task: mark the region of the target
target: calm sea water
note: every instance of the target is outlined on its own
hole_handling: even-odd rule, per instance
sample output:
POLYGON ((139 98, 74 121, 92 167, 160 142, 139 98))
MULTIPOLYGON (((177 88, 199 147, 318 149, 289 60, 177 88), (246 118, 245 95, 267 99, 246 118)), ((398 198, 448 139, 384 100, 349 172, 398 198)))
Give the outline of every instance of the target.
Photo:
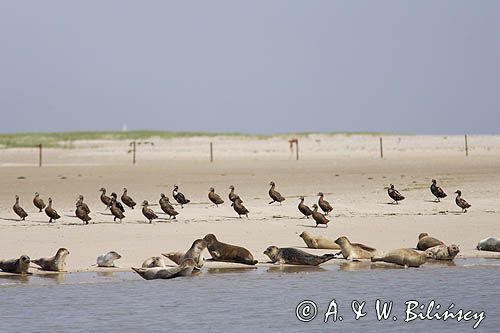
POLYGON ((28 277, 0 275, 0 332, 106 332, 229 331, 270 331, 283 332, 348 330, 352 331, 421 332, 425 330, 442 332, 471 331, 476 320, 458 322, 454 320, 442 321, 416 320, 405 323, 405 301, 414 300, 427 305, 432 299, 441 305, 441 312, 454 303, 453 311, 461 309, 477 312, 485 311, 485 318, 476 331, 498 332, 500 328, 500 311, 498 307, 500 296, 500 261, 481 259, 456 260, 456 266, 426 264, 420 269, 388 269, 366 263, 357 263, 342 265, 326 265, 320 268, 288 267, 263 267, 247 269, 207 269, 193 277, 168 280, 145 281, 134 273, 71 273, 46 276, 35 275, 28 277), (318 315, 310 322, 300 322, 296 316, 296 307, 303 300, 315 301, 318 315), (393 309, 388 320, 377 321, 374 302, 378 299, 384 302, 393 301, 393 309), (338 313, 344 320, 322 322, 331 300, 336 301, 338 313), (366 303, 363 310, 367 315, 355 321, 351 305, 353 300, 366 303))

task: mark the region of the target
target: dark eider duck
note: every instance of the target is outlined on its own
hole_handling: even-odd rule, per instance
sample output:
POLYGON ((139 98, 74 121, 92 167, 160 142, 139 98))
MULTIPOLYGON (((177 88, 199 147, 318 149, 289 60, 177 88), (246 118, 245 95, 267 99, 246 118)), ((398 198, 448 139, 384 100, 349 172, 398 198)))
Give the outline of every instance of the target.
POLYGON ((326 228, 329 221, 329 220, 325 215, 319 212, 318 211, 318 205, 314 204, 313 207, 314 211, 313 209, 312 216, 316 223, 316 227, 320 224, 324 224, 326 228))
POLYGON ((169 199, 165 194, 161 193, 161 197, 159 201, 160 206, 163 211, 171 218, 176 219, 176 215, 178 215, 179 214, 170 203, 169 199))
POLYGON ((233 206, 235 200, 238 199, 242 200, 241 199, 235 192, 234 194, 235 187, 232 185, 229 186, 230 192, 228 196, 229 200, 232 202, 231 206, 233 206))
POLYGON ((471 206, 467 201, 462 198, 461 199, 461 194, 462 194, 460 190, 458 190, 454 193, 458 194, 455 201, 458 207, 459 206, 461 208, 463 213, 467 212, 467 209, 471 207, 471 206))
POLYGON ((46 214, 49 218, 49 222, 53 222, 53 220, 56 220, 60 218, 60 216, 54 208, 52 208, 52 200, 49 196, 48 201, 48 205, 45 209, 45 212, 46 214))
POLYGON ((209 190, 208 196, 209 200, 213 203, 218 207, 219 204, 223 204, 224 202, 224 201, 219 195, 215 193, 215 190, 212 186, 209 190))
POLYGON ((116 219, 119 219, 121 223, 124 217, 125 219, 125 215, 124 215, 122 210, 117 207, 117 202, 115 198, 112 198, 111 201, 110 210, 114 217, 114 220, 112 221, 116 221, 116 219))
POLYGON ((386 189, 388 189, 388 195, 394 200, 397 205, 399 200, 400 202, 406 198, 402 195, 401 195, 399 191, 395 189, 393 184, 390 184, 390 187, 386 189))
POLYGON ((123 206, 117 199, 117 194, 114 192, 112 192, 111 197, 112 199, 111 200, 115 202, 117 208, 121 210, 124 214, 125 210, 123 206))
POLYGON ((83 201, 83 196, 80 196, 80 199, 77 201, 76 206, 75 215, 86 224, 92 219, 88 214, 90 213, 90 209, 88 207, 83 201))
POLYGON ((148 208, 148 201, 146 200, 144 200, 142 204, 143 207, 142 210, 143 215, 149 220, 149 224, 150 222, 151 224, 153 219, 157 219, 158 217, 152 209, 148 208))
POLYGON ((128 197, 127 190, 128 192, 127 188, 123 188, 123 192, 124 191, 121 197, 121 201, 127 206, 132 209, 134 209, 134 207, 136 204, 134 200, 129 196, 128 197))
POLYGON ((101 191, 102 192, 100 197, 101 201, 106 207, 106 210, 109 206, 110 208, 111 198, 108 196, 106 196, 106 190, 103 186, 99 191, 101 191))
POLYGON ((19 204, 19 197, 17 194, 15 197, 15 203, 13 207, 14 212, 20 217, 23 222, 28 215, 25 211, 19 204))
POLYGON ((83 195, 79 195, 78 201, 76 203, 76 207, 82 206, 80 208, 88 214, 91 212, 87 204, 85 203, 84 202, 84 197, 83 195))
POLYGON ((308 206, 304 204, 304 197, 300 197, 300 202, 298 206, 299 211, 305 216, 303 217, 309 218, 309 216, 311 216, 313 212, 308 206))
POLYGON ((329 202, 325 200, 324 199, 324 194, 321 192, 319 192, 318 195, 319 196, 318 203, 319 207, 322 209, 326 216, 327 214, 333 210, 333 209, 329 202))
POLYGON ((176 185, 175 184, 172 194, 174 198, 181 206, 182 209, 183 207, 183 205, 189 203, 190 201, 190 200, 185 198, 184 194, 178 191, 178 186, 176 185))
POLYGON ((39 209, 39 212, 43 212, 42 211, 46 206, 43 200, 44 199, 41 199, 38 192, 35 192, 35 195, 33 199, 33 203, 35 207, 39 209))
POLYGON ((281 202, 285 201, 285 199, 279 192, 275 190, 275 185, 274 181, 271 181, 269 184, 271 187, 269 191, 269 195, 273 201, 269 202, 269 204, 271 204, 275 202, 279 202, 281 206, 281 202))
POLYGON ((430 190, 432 194, 436 197, 436 201, 440 203, 440 199, 445 198, 447 195, 441 187, 437 186, 437 183, 435 179, 432 179, 432 183, 430 187, 430 190))
POLYGON ((241 215, 245 215, 248 219, 248 214, 249 212, 245 206, 242 203, 241 199, 237 198, 233 204, 233 208, 239 216, 241 219, 241 215))

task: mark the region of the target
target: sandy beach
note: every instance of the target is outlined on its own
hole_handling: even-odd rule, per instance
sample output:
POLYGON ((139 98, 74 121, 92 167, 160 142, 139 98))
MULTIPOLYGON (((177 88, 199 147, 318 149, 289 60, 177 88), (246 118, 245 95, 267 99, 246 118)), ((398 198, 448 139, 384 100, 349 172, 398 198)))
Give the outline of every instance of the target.
MULTIPOLYGON (((492 236, 499 236, 500 136, 469 137, 469 157, 464 157, 463 136, 384 136, 384 158, 380 159, 378 135, 332 135, 315 134, 300 137, 300 161, 294 160, 285 137, 258 139, 253 138, 201 137, 168 140, 150 139, 155 144, 138 147, 136 165, 130 165, 129 141, 74 142, 71 149, 51 148, 44 151, 44 166, 39 169, 36 148, 0 149, 0 239, 2 258, 13 258, 25 253, 32 258, 52 256, 59 247, 66 247, 71 253, 67 258, 68 271, 100 270, 93 266, 98 255, 114 249, 123 256, 116 264, 126 271, 132 266, 140 266, 144 259, 164 252, 187 250, 193 241, 209 233, 215 234, 221 241, 247 247, 262 264, 269 259, 262 253, 270 244, 282 247, 306 247, 299 235, 304 230, 333 239, 346 234, 353 242, 360 242, 384 251, 404 247, 415 247, 419 233, 426 232, 448 243, 457 243, 461 250, 459 257, 496 256, 494 252, 479 252, 475 248, 479 240, 492 236), (103 187, 121 196, 123 187, 127 187, 130 195, 138 204, 144 200, 157 204, 161 191, 171 198, 174 183, 192 202, 182 209, 176 206, 180 213, 177 220, 170 220, 163 214, 150 225, 139 210, 126 210, 123 223, 116 223, 99 199, 99 188, 103 187), (307 205, 315 204, 319 190, 323 192, 334 208, 328 228, 315 228, 312 219, 302 219, 297 207, 301 195, 305 196, 307 205), (46 203, 49 196, 53 198, 53 206, 63 218, 49 225, 46 213, 38 213, 32 203, 33 195, 37 190, 46 203), (249 219, 239 218, 228 203, 227 194, 232 183, 250 211, 249 219), (83 194, 91 210, 92 224, 84 225, 75 216, 74 209, 78 194, 83 194), (270 180, 276 181, 277 189, 287 198, 283 205, 269 205, 268 186, 270 180), (436 179, 449 196, 440 203, 435 203, 429 188, 432 178, 436 179), (385 189, 392 182, 407 198, 398 205, 392 205, 385 189), (461 213, 454 201, 456 189, 462 190, 463 196, 472 206, 466 214, 461 213), (12 210, 16 193, 21 199, 21 205, 29 214, 26 221, 20 222, 12 210), (226 202, 217 208, 207 200, 209 187, 214 187, 226 202), (214 143, 214 163, 209 163, 209 141, 214 143)), ((330 252, 326 250, 307 250, 319 254, 330 252)), ((160 214, 162 209, 157 205, 150 207, 160 214)), ((209 262, 208 268, 222 264, 209 262)))

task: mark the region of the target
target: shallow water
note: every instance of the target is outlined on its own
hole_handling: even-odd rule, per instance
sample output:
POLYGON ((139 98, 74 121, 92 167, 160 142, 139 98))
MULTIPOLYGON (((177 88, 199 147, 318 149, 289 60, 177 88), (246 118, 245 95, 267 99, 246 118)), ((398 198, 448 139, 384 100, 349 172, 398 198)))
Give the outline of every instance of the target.
POLYGON ((326 265, 319 268, 297 267, 264 267, 245 269, 207 269, 193 277, 168 280, 145 281, 133 272, 89 273, 72 273, 49 275, 16 276, 0 275, 0 318, 2 332, 79 331, 186 331, 332 331, 336 329, 391 332, 432 330, 441 332, 470 331, 477 320, 463 321, 416 320, 405 323, 405 301, 414 300, 427 304, 433 299, 442 306, 441 312, 454 302, 453 312, 462 309, 477 312, 485 311, 485 317, 476 331, 497 331, 500 324, 500 311, 497 304, 500 294, 500 260, 474 259, 456 260, 456 265, 428 264, 418 269, 389 269, 385 266, 366 263, 353 263, 341 265, 326 265), (313 300, 317 305, 317 317, 309 322, 300 322, 296 316, 296 307, 302 300, 313 300), (377 299, 393 302, 393 310, 389 319, 380 321, 376 320, 375 303, 377 299), (334 298, 342 320, 323 322, 325 312, 334 298), (355 320, 351 305, 352 300, 367 301, 364 307, 365 317, 355 320))

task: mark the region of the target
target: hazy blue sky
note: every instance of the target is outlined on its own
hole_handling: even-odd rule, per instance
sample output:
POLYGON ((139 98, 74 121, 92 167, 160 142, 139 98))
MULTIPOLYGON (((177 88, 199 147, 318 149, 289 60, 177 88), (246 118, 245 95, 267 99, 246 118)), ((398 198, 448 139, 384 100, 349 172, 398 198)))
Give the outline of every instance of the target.
POLYGON ((83 130, 120 130, 125 123, 131 129, 234 131, 265 133, 296 131, 380 131, 426 133, 500 133, 500 1, 147 1, 2 1, 0 5, 0 132, 83 130))

